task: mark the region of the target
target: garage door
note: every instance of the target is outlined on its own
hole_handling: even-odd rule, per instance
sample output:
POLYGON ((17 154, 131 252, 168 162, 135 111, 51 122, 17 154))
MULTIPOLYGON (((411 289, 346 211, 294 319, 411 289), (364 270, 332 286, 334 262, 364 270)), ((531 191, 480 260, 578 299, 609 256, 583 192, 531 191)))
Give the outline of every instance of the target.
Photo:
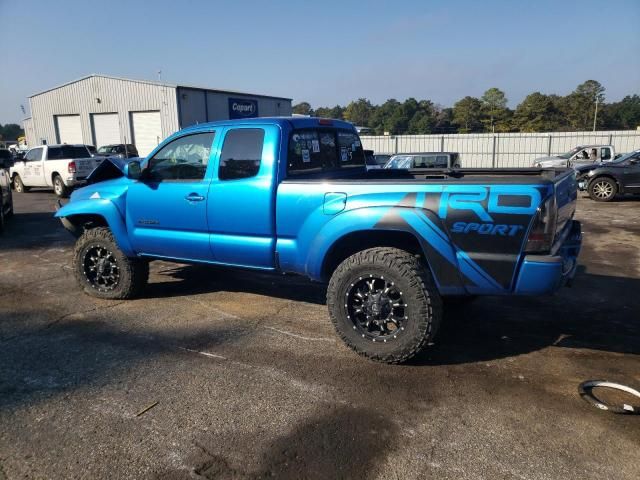
POLYGON ((146 156, 159 144, 162 139, 161 119, 159 111, 151 111, 147 112, 131 112, 131 116, 133 135, 133 141, 137 149, 140 156, 146 156))
POLYGON ((80 119, 80 115, 59 115, 55 117, 56 119, 57 138, 58 143, 75 144, 80 144, 84 143, 83 139, 80 119))
POLYGON ((121 143, 120 136, 120 127, 117 113, 107 113, 103 114, 92 114, 92 121, 94 137, 94 146, 99 147, 111 144, 117 144, 121 143))

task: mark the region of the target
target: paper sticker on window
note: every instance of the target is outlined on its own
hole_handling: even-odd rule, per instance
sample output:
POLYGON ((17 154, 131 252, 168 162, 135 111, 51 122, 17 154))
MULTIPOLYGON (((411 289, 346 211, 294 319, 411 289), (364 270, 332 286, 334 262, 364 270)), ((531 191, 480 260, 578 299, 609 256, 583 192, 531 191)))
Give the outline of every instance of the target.
POLYGON ((312 140, 312 149, 313 153, 319 153, 320 151, 320 145, 318 140, 312 140))
POLYGON ((341 150, 341 161, 343 162, 347 162, 348 160, 348 151, 346 147, 342 147, 341 150))
POLYGON ((302 158, 304 163, 309 163, 310 161, 310 153, 308 149, 303 149, 302 152, 302 158))

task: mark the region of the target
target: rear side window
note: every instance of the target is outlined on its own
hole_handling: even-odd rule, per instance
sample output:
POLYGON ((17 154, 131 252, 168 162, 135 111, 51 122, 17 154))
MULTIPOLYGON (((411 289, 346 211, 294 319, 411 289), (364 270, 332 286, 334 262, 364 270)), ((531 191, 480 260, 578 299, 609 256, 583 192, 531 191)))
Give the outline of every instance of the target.
POLYGON ((610 160, 611 158, 611 150, 608 148, 606 147, 601 149, 601 160, 610 160))
POLYGON ((297 175, 307 173, 314 173, 333 170, 341 168, 365 167, 365 156, 358 136, 354 131, 327 128, 323 129, 309 129, 295 130, 291 135, 288 148, 288 160, 287 171, 288 175, 297 175))
POLYGON ((226 134, 220 157, 219 176, 219 180, 230 180, 254 177, 258 174, 261 162, 264 140, 264 129, 248 129, 237 129, 229 130, 226 134))
POLYGON ((90 157, 90 154, 86 147, 82 146, 62 146, 58 147, 49 147, 47 154, 47 160, 74 159, 85 158, 90 157))

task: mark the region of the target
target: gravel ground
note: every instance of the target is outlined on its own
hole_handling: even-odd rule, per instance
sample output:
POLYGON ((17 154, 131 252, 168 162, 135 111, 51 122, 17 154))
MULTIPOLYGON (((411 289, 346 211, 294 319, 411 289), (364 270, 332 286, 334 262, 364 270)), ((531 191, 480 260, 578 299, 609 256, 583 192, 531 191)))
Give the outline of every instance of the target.
POLYGON ((482 298, 467 308, 448 310, 437 343, 408 366, 379 365, 357 356, 339 341, 328 319, 322 287, 297 278, 155 262, 145 297, 130 301, 102 301, 81 294, 69 269, 73 240, 52 217, 54 195, 40 191, 15 196, 16 212, 0 242, 0 478, 200 478, 223 479, 273 478, 470 479, 640 479, 640 416, 618 416, 595 409, 577 396, 577 385, 585 379, 608 379, 640 387, 640 201, 631 199, 599 205, 584 197, 579 200, 577 218, 583 222, 584 248, 574 286, 546 298, 482 298))

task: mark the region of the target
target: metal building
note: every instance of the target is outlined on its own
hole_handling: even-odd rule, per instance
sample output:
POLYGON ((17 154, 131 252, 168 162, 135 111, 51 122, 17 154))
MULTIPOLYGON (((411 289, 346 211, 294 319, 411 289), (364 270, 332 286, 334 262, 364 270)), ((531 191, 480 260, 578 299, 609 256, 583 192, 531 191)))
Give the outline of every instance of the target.
POLYGON ((149 81, 127 79, 95 74, 29 96, 31 117, 24 120, 25 133, 29 147, 45 143, 81 143, 99 146, 116 143, 134 143, 141 157, 148 154, 160 141, 180 129, 196 123, 234 118, 248 118, 262 116, 288 116, 292 113, 291 98, 286 98, 149 81))

